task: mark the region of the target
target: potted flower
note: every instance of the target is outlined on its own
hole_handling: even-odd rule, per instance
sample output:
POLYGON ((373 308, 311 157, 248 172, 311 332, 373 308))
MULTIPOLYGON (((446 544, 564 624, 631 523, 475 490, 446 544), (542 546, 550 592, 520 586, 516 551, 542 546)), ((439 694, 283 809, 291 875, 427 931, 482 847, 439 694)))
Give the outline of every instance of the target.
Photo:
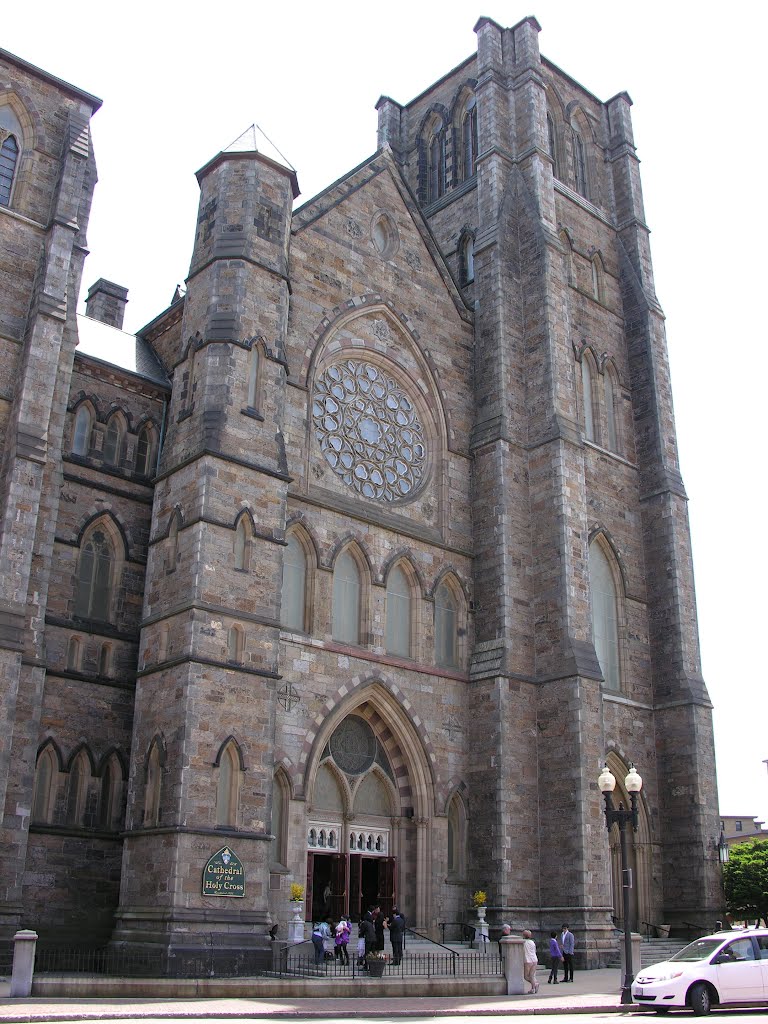
POLYGON ((477 913, 477 924, 475 928, 475 938, 483 949, 488 941, 488 927, 485 918, 487 907, 487 892, 481 889, 477 889, 472 895, 472 904, 477 913))
POLYGON ((290 884, 289 908, 292 915, 289 925, 289 940, 292 942, 298 942, 303 940, 304 936, 303 905, 305 888, 302 884, 294 882, 290 884))
POLYGON ((383 977, 384 969, 390 958, 388 954, 382 950, 371 950, 365 958, 369 974, 369 976, 379 978, 383 977))
POLYGON ((477 912, 478 920, 484 921, 487 905, 487 892, 481 889, 477 889, 472 896, 472 903, 474 908, 477 912))

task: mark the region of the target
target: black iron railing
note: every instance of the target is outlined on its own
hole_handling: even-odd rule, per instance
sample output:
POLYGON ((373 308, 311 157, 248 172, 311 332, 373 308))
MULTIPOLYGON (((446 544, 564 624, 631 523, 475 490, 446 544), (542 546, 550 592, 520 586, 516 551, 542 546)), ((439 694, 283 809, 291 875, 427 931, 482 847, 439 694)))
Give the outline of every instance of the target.
MULTIPOLYGON (((356 956, 351 954, 347 965, 336 957, 324 958, 317 964, 313 953, 292 952, 293 946, 276 950, 262 949, 247 951, 212 947, 156 953, 117 946, 94 950, 37 946, 35 975, 95 975, 155 978, 230 978, 268 976, 286 978, 320 978, 357 979, 371 977, 373 972, 359 964, 356 956)), ((503 974, 503 965, 497 954, 459 954, 453 951, 443 952, 438 946, 438 951, 406 953, 398 965, 389 960, 384 963, 384 977, 442 977, 497 976, 503 974)), ((10 975, 10 958, 6 974, 10 975)))
POLYGON ((82 974, 158 978, 189 978, 254 976, 268 972, 272 967, 272 954, 268 949, 238 950, 209 946, 185 950, 153 951, 117 946, 95 949, 60 948, 38 945, 35 960, 35 974, 82 974))
POLYGON ((441 943, 451 942, 464 943, 470 945, 475 941, 476 925, 463 922, 439 922, 439 926, 441 934, 441 943))
POLYGON ((0 943, 0 977, 10 977, 12 969, 14 946, 12 942, 0 943))
MULTIPOLYGON (((406 954, 398 964, 390 960, 384 963, 383 977, 463 977, 498 976, 503 974, 503 963, 497 954, 465 954, 437 952, 406 954)), ((316 964, 312 955, 289 955, 282 958, 280 963, 275 965, 274 973, 282 977, 305 977, 364 978, 373 976, 371 969, 359 965, 356 957, 351 956, 349 964, 343 964, 337 959, 324 959, 316 964)))

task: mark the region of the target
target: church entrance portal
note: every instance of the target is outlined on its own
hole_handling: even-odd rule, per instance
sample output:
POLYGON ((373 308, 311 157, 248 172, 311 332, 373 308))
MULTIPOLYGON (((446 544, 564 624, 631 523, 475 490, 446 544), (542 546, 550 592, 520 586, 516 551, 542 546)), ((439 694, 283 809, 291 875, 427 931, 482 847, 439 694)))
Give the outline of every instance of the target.
POLYGON ((335 921, 343 914, 348 914, 353 918, 358 918, 371 906, 380 905, 385 916, 390 914, 396 902, 396 860, 392 857, 380 857, 357 854, 328 854, 309 852, 307 856, 307 881, 306 904, 313 921, 329 918, 335 921))

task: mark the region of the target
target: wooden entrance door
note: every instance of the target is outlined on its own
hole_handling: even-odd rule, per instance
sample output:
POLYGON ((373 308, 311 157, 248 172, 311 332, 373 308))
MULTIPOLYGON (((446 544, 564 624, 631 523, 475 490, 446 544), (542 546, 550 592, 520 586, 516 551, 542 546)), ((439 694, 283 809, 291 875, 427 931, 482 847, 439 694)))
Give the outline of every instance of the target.
POLYGON ((345 911, 347 896, 347 858, 342 854, 333 854, 308 852, 307 857, 306 910, 307 919, 315 921, 329 917, 336 922, 345 911))
POLYGON ((349 895, 348 908, 350 915, 358 917, 368 909, 368 905, 379 905, 387 917, 396 903, 396 858, 366 857, 360 854, 349 854, 349 895))

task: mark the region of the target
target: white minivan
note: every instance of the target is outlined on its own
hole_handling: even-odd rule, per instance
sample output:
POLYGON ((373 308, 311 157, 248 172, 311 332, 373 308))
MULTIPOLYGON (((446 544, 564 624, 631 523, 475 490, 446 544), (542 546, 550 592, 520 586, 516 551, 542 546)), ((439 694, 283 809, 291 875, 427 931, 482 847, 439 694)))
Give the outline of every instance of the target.
POLYGON ((638 1005, 663 1013, 671 1009, 691 1008, 696 1015, 706 1015, 712 1006, 743 1006, 768 1005, 768 929, 755 929, 719 932, 695 940, 666 961, 641 969, 632 985, 632 998, 638 1005))

